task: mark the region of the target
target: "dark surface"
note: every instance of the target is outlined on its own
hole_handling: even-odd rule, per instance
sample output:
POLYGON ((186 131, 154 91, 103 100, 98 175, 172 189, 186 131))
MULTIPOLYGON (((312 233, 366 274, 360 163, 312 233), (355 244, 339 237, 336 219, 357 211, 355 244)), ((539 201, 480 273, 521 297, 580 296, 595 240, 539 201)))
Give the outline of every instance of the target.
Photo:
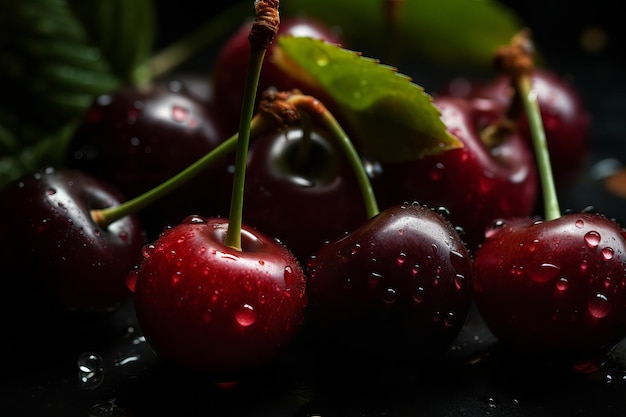
MULTIPOLYGON (((444 358, 426 361, 430 366, 372 371, 364 357, 362 371, 370 378, 352 378, 333 372, 333 363, 341 364, 341 352, 334 358, 320 358, 303 339, 281 360, 244 383, 229 389, 220 388, 200 376, 171 369, 159 362, 141 336, 130 304, 106 317, 51 319, 25 331, 12 330, 3 336, 4 360, 0 385, 0 416, 231 416, 362 417, 445 416, 624 417, 626 413, 626 341, 619 345, 607 356, 575 369, 569 364, 559 364, 544 358, 531 358, 502 348, 486 328, 475 310, 444 358), (87 351, 101 356, 101 369, 84 383, 79 378, 78 358, 87 351)), ((626 162, 626 73, 617 53, 622 42, 616 29, 617 12, 608 10, 609 1, 593 2, 594 9, 564 9, 556 2, 510 2, 523 13, 549 52, 551 66, 574 79, 592 115, 593 150, 588 165, 576 184, 562 191, 562 209, 579 210, 591 206, 626 225, 626 200, 607 192, 602 182, 599 167, 603 161, 612 161, 613 170, 626 162), (577 41, 580 30, 590 24, 604 25, 611 35, 608 49, 595 53, 582 52, 577 41)), ((163 42, 182 25, 189 25, 191 2, 179 0, 164 22, 163 42)), ((415 80, 434 89, 444 76, 427 72, 415 75, 415 80)), ((3 314, 16 322, 32 313, 12 310, 3 314)), ((193 4, 198 24, 206 15, 193 4)), ((169 2, 159 1, 163 9, 169 2)))

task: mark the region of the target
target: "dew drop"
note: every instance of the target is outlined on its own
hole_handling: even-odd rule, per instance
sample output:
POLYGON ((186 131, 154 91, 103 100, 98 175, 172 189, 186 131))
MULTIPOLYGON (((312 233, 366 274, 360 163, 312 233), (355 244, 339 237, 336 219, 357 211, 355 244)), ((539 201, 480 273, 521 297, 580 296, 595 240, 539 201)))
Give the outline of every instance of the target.
POLYGON ((589 248, 594 248, 598 246, 600 242, 601 237, 599 233, 595 231, 590 231, 584 235, 584 239, 586 244, 589 248))
POLYGON ((177 122, 184 122, 189 117, 190 113, 188 109, 181 106, 173 106, 172 109, 171 115, 173 120, 177 122))
POLYGON ((604 260, 608 260, 612 259, 614 254, 614 250, 610 247, 606 247, 601 250, 602 259, 603 258, 604 260))
POLYGON ((142 254, 145 259, 149 258, 154 252, 156 248, 157 247, 153 244, 149 244, 142 247, 142 254))
POLYGON ((384 303, 389 304, 393 304, 397 299, 397 293, 395 289, 390 287, 386 289, 384 294, 383 295, 383 299, 384 303))
POLYGON ((599 319, 605 317, 610 313, 611 307, 607 297, 604 294, 598 293, 588 301, 588 309, 591 315, 595 318, 599 319))
POLYGON ((405 264, 407 255, 404 253, 400 253, 397 258, 396 261, 397 265, 400 267, 405 264))
POLYGON ((560 269, 559 267, 553 264, 548 263, 544 263, 532 274, 530 274, 533 281, 541 283, 547 282, 553 279, 559 273, 560 269))
POLYGON ((239 308, 235 311, 235 318, 238 324, 245 327, 252 325, 257 319, 257 315, 252 306, 248 304, 244 304, 239 308))
POLYGON ((314 54, 314 60, 317 65, 321 67, 325 67, 329 64, 330 60, 329 56, 326 52, 321 50, 317 50, 314 54))
POLYGON ((127 274, 126 279, 126 285, 128 289, 132 292, 135 292, 136 284, 139 273, 139 268, 134 268, 136 269, 133 269, 127 274))
POLYGON ((123 230, 118 233, 118 236, 122 242, 128 242, 129 240, 129 234, 127 231, 123 230))
POLYGON ((466 284, 466 280, 464 275, 460 274, 456 274, 454 278, 454 285, 456 290, 459 291, 463 291, 465 288, 466 284))
POLYGON ((178 271, 173 274, 172 273, 171 280, 173 285, 175 285, 179 283, 182 275, 180 271, 178 271))
POLYGON ((52 195, 56 194, 56 189, 52 188, 51 188, 47 190, 47 195, 51 196, 52 195))
POLYGON ((567 278, 563 277, 562 277, 558 279, 556 283, 556 289, 561 292, 562 292, 568 289, 569 285, 569 282, 567 278))
POLYGON ((421 286, 417 288, 413 296, 413 299, 416 304, 419 304, 423 302, 424 301, 424 297, 425 289, 421 286))
POLYGON ((102 357, 96 353, 90 352, 86 352, 79 355, 77 362, 78 370, 78 378, 81 389, 96 389, 102 384, 104 377, 104 369, 102 357))
POLYGON ((286 266, 285 266, 283 275, 285 284, 288 289, 295 285, 296 283, 296 279, 295 274, 292 267, 288 265, 286 266))
POLYGON ((506 225, 506 221, 502 219, 497 219, 488 226, 485 231, 485 238, 490 238, 492 237, 498 232, 506 225))
POLYGON ((583 228, 584 226, 584 221, 581 219, 579 219, 575 221, 575 226, 578 228, 583 228))

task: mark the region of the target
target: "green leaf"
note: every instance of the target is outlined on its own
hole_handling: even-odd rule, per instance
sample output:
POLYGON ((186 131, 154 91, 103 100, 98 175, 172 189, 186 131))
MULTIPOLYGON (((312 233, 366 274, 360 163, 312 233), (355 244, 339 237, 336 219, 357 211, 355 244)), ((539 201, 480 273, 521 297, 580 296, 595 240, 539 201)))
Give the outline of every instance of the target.
POLYGON ((72 8, 79 17, 85 28, 90 38, 100 49, 107 58, 114 72, 128 84, 137 84, 146 81, 140 78, 146 74, 136 74, 135 70, 149 58, 153 52, 156 16, 152 0, 89 0, 69 0, 72 8))
POLYGON ((321 19, 327 23, 339 27, 344 37, 352 44, 358 45, 361 50, 387 60, 391 52, 405 62, 409 61, 413 63, 426 61, 441 66, 482 69, 490 67, 495 49, 509 42, 514 35, 524 27, 524 22, 514 10, 494 0, 405 0, 402 4, 399 22, 391 32, 385 23, 384 0, 290 0, 281 4, 281 10, 284 15, 304 14, 321 19))
POLYGON ((381 64, 375 59, 363 57, 360 53, 348 50, 321 40, 301 37, 282 36, 277 39, 273 60, 292 77, 310 85, 323 88, 331 98, 341 114, 341 120, 347 120, 350 132, 356 133, 357 139, 368 155, 382 161, 398 161, 418 158, 463 146, 460 141, 446 130, 439 111, 432 103, 432 97, 424 92, 422 87, 412 82, 409 77, 398 73, 396 68, 381 64))

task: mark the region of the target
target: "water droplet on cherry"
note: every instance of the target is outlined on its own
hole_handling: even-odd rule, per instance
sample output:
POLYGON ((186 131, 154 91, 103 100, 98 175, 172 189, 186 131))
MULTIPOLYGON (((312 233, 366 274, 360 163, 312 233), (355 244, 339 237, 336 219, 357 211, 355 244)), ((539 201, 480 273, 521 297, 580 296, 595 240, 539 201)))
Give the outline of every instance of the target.
POLYGON ((257 321, 257 315, 253 307, 249 304, 245 304, 238 308, 235 312, 235 318, 238 324, 244 327, 250 326, 257 321))
POLYGON ((600 234, 598 232, 594 231, 589 231, 591 232, 587 232, 584 236, 584 238, 586 245, 590 248, 594 248, 598 246, 600 242, 601 238, 600 234))
POLYGON ((605 317, 609 314, 611 309, 611 305, 608 300, 608 299, 604 294, 598 293, 593 297, 589 299, 588 304, 588 310, 591 315, 595 318, 599 319, 605 317))
POLYGON ((397 299, 397 293, 395 289, 390 287, 388 288, 387 288, 383 295, 383 299, 384 303, 389 304, 394 304, 397 299))

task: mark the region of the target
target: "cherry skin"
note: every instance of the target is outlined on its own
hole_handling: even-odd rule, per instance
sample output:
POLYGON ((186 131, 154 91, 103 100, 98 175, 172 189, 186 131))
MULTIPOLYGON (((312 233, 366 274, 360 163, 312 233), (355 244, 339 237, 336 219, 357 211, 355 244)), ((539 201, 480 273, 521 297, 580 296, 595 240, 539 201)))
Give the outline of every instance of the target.
MULTIPOLYGON (((116 185, 126 196, 135 197, 170 178, 213 149, 227 138, 219 113, 208 98, 201 98, 187 87, 188 83, 176 80, 166 80, 141 87, 125 87, 109 95, 99 97, 92 105, 68 146, 67 166, 85 171, 116 185)), ((209 191, 216 184, 220 184, 225 180, 214 174, 225 170, 216 168, 201 174, 184 186, 161 199, 158 204, 154 204, 138 212, 150 236, 155 238, 165 225, 177 223, 191 213, 213 214, 214 202, 209 191)), ((213 86, 209 86, 207 94, 211 94, 213 86)))
POLYGON ((46 168, 36 173, 25 176, 2 189, 2 201, 6 202, 0 209, 0 238, 5 242, 10 242, 2 253, 3 272, 15 277, 14 285, 29 285, 25 295, 52 307, 90 312, 111 311, 130 298, 130 294, 125 281, 127 273, 140 260, 142 247, 146 242, 146 237, 137 215, 126 216, 104 228, 96 224, 90 215, 90 211, 120 204, 126 199, 116 188, 101 180, 77 170, 46 168))
POLYGON ((331 346, 335 353, 340 352, 342 362, 367 357, 369 364, 373 359, 408 364, 421 362, 436 355, 441 355, 458 334, 469 313, 473 275, 473 265, 469 252, 455 229, 442 215, 427 207, 415 203, 394 206, 382 211, 346 236, 334 241, 323 244, 307 264, 308 279, 307 290, 309 301, 307 322, 316 333, 322 345, 331 346))
POLYGON ((399 163, 381 163, 382 172, 373 182, 377 194, 381 196, 381 206, 386 207, 405 201, 417 201, 431 207, 445 207, 450 213, 450 221, 463 229, 463 238, 471 249, 475 249, 483 241, 485 228, 498 218, 531 215, 536 205, 538 190, 538 178, 532 151, 516 131, 508 131, 495 144, 488 146, 481 138, 481 130, 501 117, 504 108, 494 101, 481 99, 469 100, 447 96, 437 96, 432 103, 440 109, 442 119, 448 130, 462 141, 464 147, 415 160, 399 163))
MULTIPOLYGON (((255 138, 249 148, 244 194, 243 217, 248 225, 256 228, 265 234, 278 239, 288 247, 302 263, 325 241, 338 238, 366 221, 367 217, 362 197, 356 180, 343 153, 338 149, 329 133, 316 126, 309 136, 310 143, 305 140, 301 126, 291 126, 281 130, 271 131, 255 138)), ((229 198, 222 198, 226 203, 229 198)))
POLYGON ((181 223, 165 230, 153 244, 146 247, 142 264, 129 275, 129 287, 133 288, 137 319, 147 341, 164 361, 189 370, 202 373, 217 381, 237 379, 274 359, 289 343, 300 328, 306 303, 304 272, 291 252, 283 245, 253 229, 243 226, 241 251, 224 244, 228 223, 225 219, 190 216, 181 223))
MULTIPOLYGON (((224 42, 219 51, 212 73, 215 86, 215 96, 217 101, 224 110, 230 127, 237 128, 241 111, 250 47, 248 36, 250 32, 251 21, 246 21, 224 42)), ((275 41, 268 47, 260 75, 258 87, 259 96, 266 90, 271 87, 275 88, 280 91, 288 91, 296 88, 305 94, 315 96, 330 107, 329 96, 322 91, 304 85, 287 74, 273 62, 273 55, 275 41)), ((298 16, 288 16, 281 19, 276 39, 284 35, 320 39, 334 44, 343 45, 345 41, 340 34, 324 22, 310 17, 298 16)))
POLYGON ((506 345, 537 353, 554 353, 562 357, 595 353, 614 344, 626 335, 626 232, 613 221, 599 214, 585 213, 569 213, 550 221, 528 218, 520 218, 496 222, 482 246, 475 254, 476 276, 474 282, 475 302, 490 330, 506 345))
MULTIPOLYGON (((543 122, 553 172, 557 184, 561 187, 571 185, 580 173, 588 157, 590 150, 590 133, 591 117, 585 106, 580 93, 574 84, 550 69, 544 68, 536 68, 531 77, 532 87, 536 94, 543 122)), ((482 83, 464 83, 465 88, 453 88, 459 84, 452 83, 444 93, 466 97, 489 98, 500 102, 505 106, 510 106, 512 95, 512 89, 509 79, 505 76, 500 76, 490 81, 482 83)), ((522 136, 530 146, 532 139, 528 122, 525 112, 521 111, 517 119, 518 127, 522 136)))

